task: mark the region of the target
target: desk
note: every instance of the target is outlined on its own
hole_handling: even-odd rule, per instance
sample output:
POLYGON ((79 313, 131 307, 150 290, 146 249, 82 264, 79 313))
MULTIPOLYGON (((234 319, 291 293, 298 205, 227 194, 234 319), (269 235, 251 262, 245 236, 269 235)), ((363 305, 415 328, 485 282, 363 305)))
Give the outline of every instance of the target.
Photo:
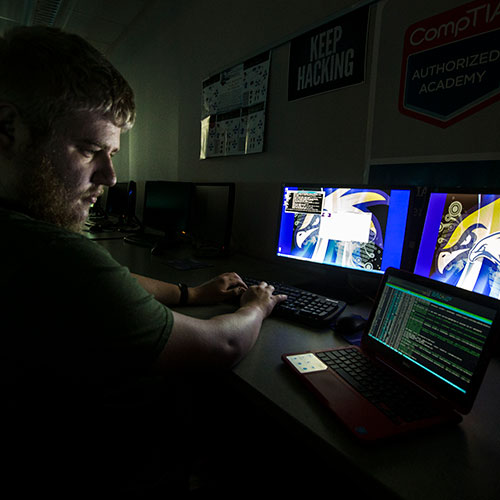
MULTIPOLYGON (((282 363, 280 354, 342 345, 346 343, 329 330, 312 330, 271 317, 265 321, 258 341, 247 357, 233 369, 234 380, 250 397, 254 397, 271 412, 302 434, 335 463, 341 463, 354 472, 358 479, 386 491, 393 496, 408 499, 487 499, 500 498, 500 359, 495 359, 491 362, 473 409, 460 425, 437 429, 420 434, 407 436, 394 441, 370 445, 360 444, 335 420, 282 363)), ((117 240, 99 242, 120 262, 134 272, 172 282, 182 281, 192 285, 199 284, 224 271, 233 271, 258 277, 267 276, 271 279, 285 279, 280 269, 268 263, 242 256, 209 261, 213 265, 201 269, 182 271, 170 267, 163 258, 151 256, 150 251, 117 240)), ((184 308, 183 312, 201 317, 208 317, 214 313, 214 308, 184 308)), ((226 312, 234 309, 229 305, 220 305, 215 312, 226 312)), ((335 469, 332 469, 332 480, 336 479, 335 469)), ((347 313, 352 312, 352 307, 348 306, 347 313)))

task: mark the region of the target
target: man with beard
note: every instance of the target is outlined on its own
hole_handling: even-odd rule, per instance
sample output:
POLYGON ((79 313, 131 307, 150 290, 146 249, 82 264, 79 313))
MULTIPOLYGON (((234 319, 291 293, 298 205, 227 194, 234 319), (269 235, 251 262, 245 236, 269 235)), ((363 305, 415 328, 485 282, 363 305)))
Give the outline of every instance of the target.
POLYGON ((114 186, 116 179, 111 157, 119 151, 121 133, 131 128, 135 117, 133 93, 126 81, 108 61, 81 38, 54 29, 20 27, 0 38, 0 220, 2 229, 1 260, 2 341, 0 371, 4 419, 2 429, 3 477, 21 493, 32 490, 73 498, 85 492, 122 494, 173 489, 184 465, 185 407, 178 402, 184 395, 172 378, 193 370, 232 367, 254 346, 263 320, 285 296, 274 296, 266 283, 248 289, 238 275, 228 272, 206 283, 188 289, 129 273, 98 245, 78 233, 104 186, 114 186), (239 296, 241 306, 233 313, 202 320, 171 311, 167 306, 181 304, 212 304, 239 296))

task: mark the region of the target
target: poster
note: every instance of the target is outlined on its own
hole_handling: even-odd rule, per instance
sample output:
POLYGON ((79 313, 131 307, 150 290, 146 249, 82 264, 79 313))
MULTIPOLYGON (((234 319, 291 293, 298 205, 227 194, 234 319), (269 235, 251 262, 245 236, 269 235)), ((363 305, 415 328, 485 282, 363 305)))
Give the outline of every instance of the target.
POLYGON ((205 159, 212 157, 249 154, 262 152, 264 144, 265 115, 271 52, 266 52, 204 80, 202 86, 201 136, 200 159, 205 159))
POLYGON ((409 27, 405 33, 399 102, 399 108, 401 113, 443 128, 448 127, 500 99, 500 2, 496 0, 475 0, 458 7, 420 21, 409 27))
POLYGON ((366 46, 368 26, 369 6, 365 6, 333 20, 292 40, 290 48, 290 55, 288 85, 288 100, 290 101, 364 82, 365 75, 366 46))

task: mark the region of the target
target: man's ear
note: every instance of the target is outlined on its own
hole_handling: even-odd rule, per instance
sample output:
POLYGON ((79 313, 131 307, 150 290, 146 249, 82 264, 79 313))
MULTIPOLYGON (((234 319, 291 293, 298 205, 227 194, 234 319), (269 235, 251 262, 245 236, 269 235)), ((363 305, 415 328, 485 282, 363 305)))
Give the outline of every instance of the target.
POLYGON ((0 103, 0 154, 9 155, 15 147, 17 138, 19 141, 21 120, 18 112, 15 107, 7 103, 0 103))

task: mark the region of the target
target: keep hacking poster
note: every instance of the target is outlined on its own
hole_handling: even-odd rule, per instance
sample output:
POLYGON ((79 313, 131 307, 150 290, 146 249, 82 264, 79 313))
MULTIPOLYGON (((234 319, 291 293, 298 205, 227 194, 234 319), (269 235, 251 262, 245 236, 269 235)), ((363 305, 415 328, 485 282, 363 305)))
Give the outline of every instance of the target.
POLYGON ((288 100, 291 101, 364 82, 369 9, 369 5, 350 12, 310 31, 292 40, 290 47, 288 86, 288 100))
POLYGON ((476 0, 434 16, 421 20, 408 28, 405 35, 399 101, 399 109, 401 113, 437 126, 443 128, 448 127, 492 104, 500 99, 500 0, 476 0))

